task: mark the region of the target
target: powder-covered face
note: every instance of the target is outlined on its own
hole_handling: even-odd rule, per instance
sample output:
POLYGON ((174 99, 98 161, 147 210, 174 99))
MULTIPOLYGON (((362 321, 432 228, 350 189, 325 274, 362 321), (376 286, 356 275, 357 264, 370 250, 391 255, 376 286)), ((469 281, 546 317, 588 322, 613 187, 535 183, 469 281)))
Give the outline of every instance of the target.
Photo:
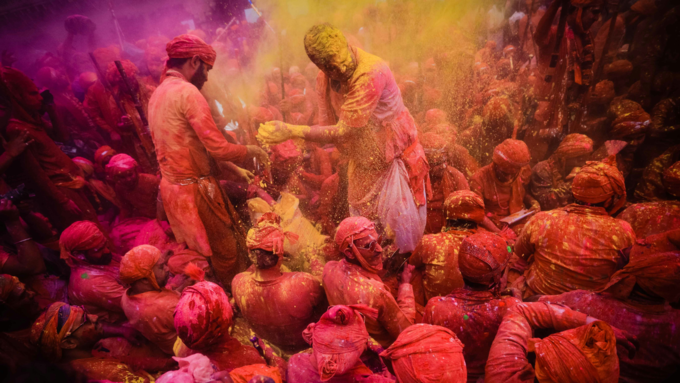
POLYGON ((350 51, 346 45, 338 48, 338 52, 333 55, 329 61, 320 66, 320 69, 330 78, 337 81, 346 81, 354 72, 356 65, 350 51))

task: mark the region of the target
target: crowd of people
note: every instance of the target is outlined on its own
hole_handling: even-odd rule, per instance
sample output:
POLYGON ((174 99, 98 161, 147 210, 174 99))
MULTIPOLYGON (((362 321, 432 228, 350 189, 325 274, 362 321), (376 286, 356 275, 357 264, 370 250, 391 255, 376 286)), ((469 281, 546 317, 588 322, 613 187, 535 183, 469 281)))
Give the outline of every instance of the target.
MULTIPOLYGON (((4 150, 0 156, 0 232, 0 371, 6 382, 281 382, 298 383, 327 382, 671 382, 679 377, 680 360, 680 246, 680 39, 680 6, 669 0, 526 0, 506 2, 504 14, 493 7, 484 34, 418 60, 390 63, 362 47, 380 39, 379 27, 353 34, 326 23, 312 26, 301 42, 309 59, 286 68, 272 68, 252 86, 257 100, 248 106, 228 86, 254 63, 258 34, 249 33, 246 21, 213 31, 193 30, 173 38, 154 36, 134 43, 145 54, 134 56, 119 46, 94 47, 91 57, 73 47, 74 38, 92 39, 96 25, 83 15, 66 18, 67 40, 25 72, 12 67, 12 56, 4 52, 0 78, 0 131, 4 150)), ((451 37, 462 34, 452 25, 451 37)))

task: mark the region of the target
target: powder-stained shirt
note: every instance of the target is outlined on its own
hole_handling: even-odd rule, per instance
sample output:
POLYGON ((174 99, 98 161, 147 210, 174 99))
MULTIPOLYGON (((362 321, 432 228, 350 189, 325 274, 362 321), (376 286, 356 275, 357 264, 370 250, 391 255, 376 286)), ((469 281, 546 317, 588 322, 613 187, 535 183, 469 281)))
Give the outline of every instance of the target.
POLYGON ((173 347, 177 338, 177 334, 174 325, 174 312, 180 297, 180 294, 174 291, 165 289, 161 291, 150 291, 135 295, 129 295, 129 288, 121 299, 121 305, 131 325, 147 339, 157 345, 162 350, 169 355, 173 355, 173 347))
POLYGON ((89 314, 97 315, 100 319, 109 322, 116 322, 121 319, 124 319, 125 315, 121 306, 121 300, 126 288, 122 285, 118 279, 118 262, 114 264, 104 266, 79 264, 71 268, 71 272, 68 291, 69 303, 73 305, 83 305, 89 314))
POLYGON ((643 238, 650 235, 659 234, 673 229, 680 228, 680 201, 656 201, 630 205, 618 215, 618 218, 629 223, 639 238, 643 238))
POLYGON ((627 222, 610 217, 604 208, 570 204, 563 208, 536 214, 524 227, 515 245, 515 252, 529 261, 530 265, 525 274, 527 287, 535 294, 558 294, 578 289, 593 290, 603 289, 613 273, 625 264, 622 251, 635 243, 635 234, 627 222))

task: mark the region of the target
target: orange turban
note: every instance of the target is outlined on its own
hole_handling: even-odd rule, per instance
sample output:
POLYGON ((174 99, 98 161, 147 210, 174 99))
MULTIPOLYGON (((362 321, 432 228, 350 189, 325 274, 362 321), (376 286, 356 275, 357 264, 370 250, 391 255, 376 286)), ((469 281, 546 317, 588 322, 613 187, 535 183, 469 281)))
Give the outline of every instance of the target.
MULTIPOLYGON (((290 232, 284 232, 280 225, 280 217, 275 213, 269 212, 262 215, 254 227, 247 232, 246 244, 249 250, 258 249, 262 249, 276 254, 282 256, 284 252, 284 238, 287 237, 293 241, 297 241, 298 235, 290 232)), ((256 264, 256 260, 251 255, 251 260, 256 264)))
POLYGON ((574 179, 572 185, 572 192, 576 200, 591 204, 596 204, 606 202, 605 206, 610 213, 614 213, 625 204, 626 198, 626 193, 624 177, 617 168, 602 162, 588 161, 581 169, 574 179))
POLYGON ((316 323, 309 324, 302 334, 304 339, 312 346, 317 362, 318 371, 322 381, 330 380, 336 373, 340 375, 350 370, 359 360, 360 355, 365 351, 368 343, 369 337, 364 320, 359 313, 377 321, 378 311, 365 305, 336 305, 329 308, 316 323))
POLYGON ((214 49, 197 36, 188 34, 184 34, 176 37, 166 44, 166 49, 169 58, 191 58, 194 56, 198 56, 206 65, 214 66, 216 58, 216 53, 214 49))
POLYGON ((664 171, 663 178, 663 183, 668 193, 676 197, 680 197, 680 160, 664 171))
POLYGON ((72 251, 84 251, 98 248, 104 246, 107 242, 107 238, 97 225, 90 221, 79 221, 72 224, 66 229, 62 233, 59 240, 60 246, 60 258, 71 264, 77 259, 72 255, 72 251))
POLYGON ((119 173, 127 171, 131 169, 137 169, 138 165, 137 161, 130 156, 126 154, 117 154, 113 156, 105 168, 107 177, 113 177, 119 173))
POLYGON ((174 325, 179 337, 186 346, 197 351, 208 351, 210 347, 224 340, 224 335, 229 335, 229 328, 233 323, 233 312, 227 296, 220 286, 211 282, 203 281, 186 288, 182 294, 174 312, 174 325))
POLYGON ((83 308, 76 306, 71 306, 62 302, 55 302, 35 321, 31 328, 31 343, 37 346, 43 356, 52 362, 56 362, 60 360, 62 355, 61 345, 61 341, 71 334, 86 322, 87 318, 83 308), (64 318, 65 314, 68 310, 68 316, 64 318))
POLYGON ((527 144, 522 141, 514 139, 507 139, 494 148, 492 159, 493 163, 503 169, 518 169, 529 164, 531 157, 527 144))
MULTIPOLYGON (((110 62, 108 66, 106 74, 107 81, 113 86, 117 85, 122 83, 122 78, 120 73, 117 67, 114 62, 110 62)), ((138 72, 138 68, 129 60, 121 60, 122 66, 128 78, 133 79, 137 76, 138 72)))
POLYGON ((112 157, 118 153, 114 150, 114 149, 107 145, 106 145, 99 147, 95 153, 94 158, 95 163, 101 167, 105 167, 104 161, 109 158, 112 157))
POLYGON ((161 256, 160 250, 153 246, 149 245, 140 245, 130 250, 123 258, 120 263, 120 280, 125 284, 132 284, 138 280, 146 278, 150 281, 153 287, 159 290, 161 289, 156 280, 153 270, 154 267, 159 260, 161 256))
POLYGON ((483 108, 482 116, 485 123, 496 127, 505 127, 511 129, 514 121, 512 103, 506 96, 496 96, 489 100, 483 108))
POLYGON ((72 160, 80 169, 83 173, 84 177, 88 178, 89 177, 94 173, 94 167, 93 163, 89 160, 85 158, 81 157, 76 157, 72 159, 72 160))
POLYGON ((14 291, 15 287, 21 283, 17 277, 6 274, 0 274, 0 302, 4 303, 11 296, 13 291, 14 291))
POLYGON ((603 291, 611 293, 619 299, 627 299, 630 295, 636 285, 649 294, 655 296, 664 298, 667 302, 674 303, 680 301, 680 252, 673 252, 659 253, 641 257, 633 257, 625 267, 614 274, 603 291))
POLYGON ((457 383, 466 381, 467 373, 463 352, 463 344, 452 331, 444 327, 421 323, 410 326, 403 331, 389 348, 380 354, 381 357, 391 359, 393 368, 400 383, 457 383))
POLYGON ((619 362, 617 354, 615 335, 610 325, 602 321, 596 321, 589 324, 548 336, 534 344, 536 358, 535 371, 538 382, 545 382, 582 383, 586 382, 609 383, 617 383, 619 378, 619 362))
POLYGON ((484 220, 485 214, 485 206, 482 198, 477 194, 468 190, 460 190, 452 193, 447 197, 443 205, 447 220, 458 219, 472 221, 480 223, 484 220))
POLYGON ((554 154, 556 156, 565 159, 573 158, 592 153, 593 149, 593 141, 586 135, 575 133, 573 133, 566 136, 562 141, 554 154))
POLYGON ((447 142, 446 138, 432 131, 430 131, 420 136, 419 140, 425 152, 428 161, 431 166, 435 166, 443 163, 446 159, 446 150, 447 142))
POLYGON ((230 371, 229 375, 233 382, 236 383, 264 382, 266 380, 254 380, 253 377, 258 377, 262 378, 266 377, 271 379, 275 383, 282 383, 281 373, 278 367, 272 366, 268 366, 264 364, 254 364, 256 365, 251 365, 240 367, 230 371))
POLYGON ((499 281, 512 252, 506 241, 498 235, 487 232, 481 232, 472 235, 464 239, 459 250, 459 269, 465 280, 474 283, 489 285, 496 283, 499 281))

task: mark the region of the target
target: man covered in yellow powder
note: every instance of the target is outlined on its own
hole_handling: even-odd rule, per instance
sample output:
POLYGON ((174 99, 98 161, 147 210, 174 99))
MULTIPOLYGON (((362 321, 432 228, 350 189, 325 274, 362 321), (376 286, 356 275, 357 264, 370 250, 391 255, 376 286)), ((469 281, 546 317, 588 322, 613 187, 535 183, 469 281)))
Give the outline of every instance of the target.
POLYGON ((348 200, 351 215, 366 217, 377 223, 380 230, 394 231, 396 243, 402 253, 411 252, 422 236, 426 221, 426 191, 429 187, 428 173, 429 167, 422 148, 418 141, 416 125, 408 110, 404 105, 398 86, 390 69, 385 61, 349 44, 340 30, 328 24, 320 24, 312 27, 305 36, 304 43, 308 56, 321 70, 318 75, 316 88, 319 96, 319 126, 303 126, 274 121, 261 125, 258 139, 267 144, 276 144, 292 138, 299 138, 316 142, 334 142, 349 159, 348 177, 349 181, 348 200))

